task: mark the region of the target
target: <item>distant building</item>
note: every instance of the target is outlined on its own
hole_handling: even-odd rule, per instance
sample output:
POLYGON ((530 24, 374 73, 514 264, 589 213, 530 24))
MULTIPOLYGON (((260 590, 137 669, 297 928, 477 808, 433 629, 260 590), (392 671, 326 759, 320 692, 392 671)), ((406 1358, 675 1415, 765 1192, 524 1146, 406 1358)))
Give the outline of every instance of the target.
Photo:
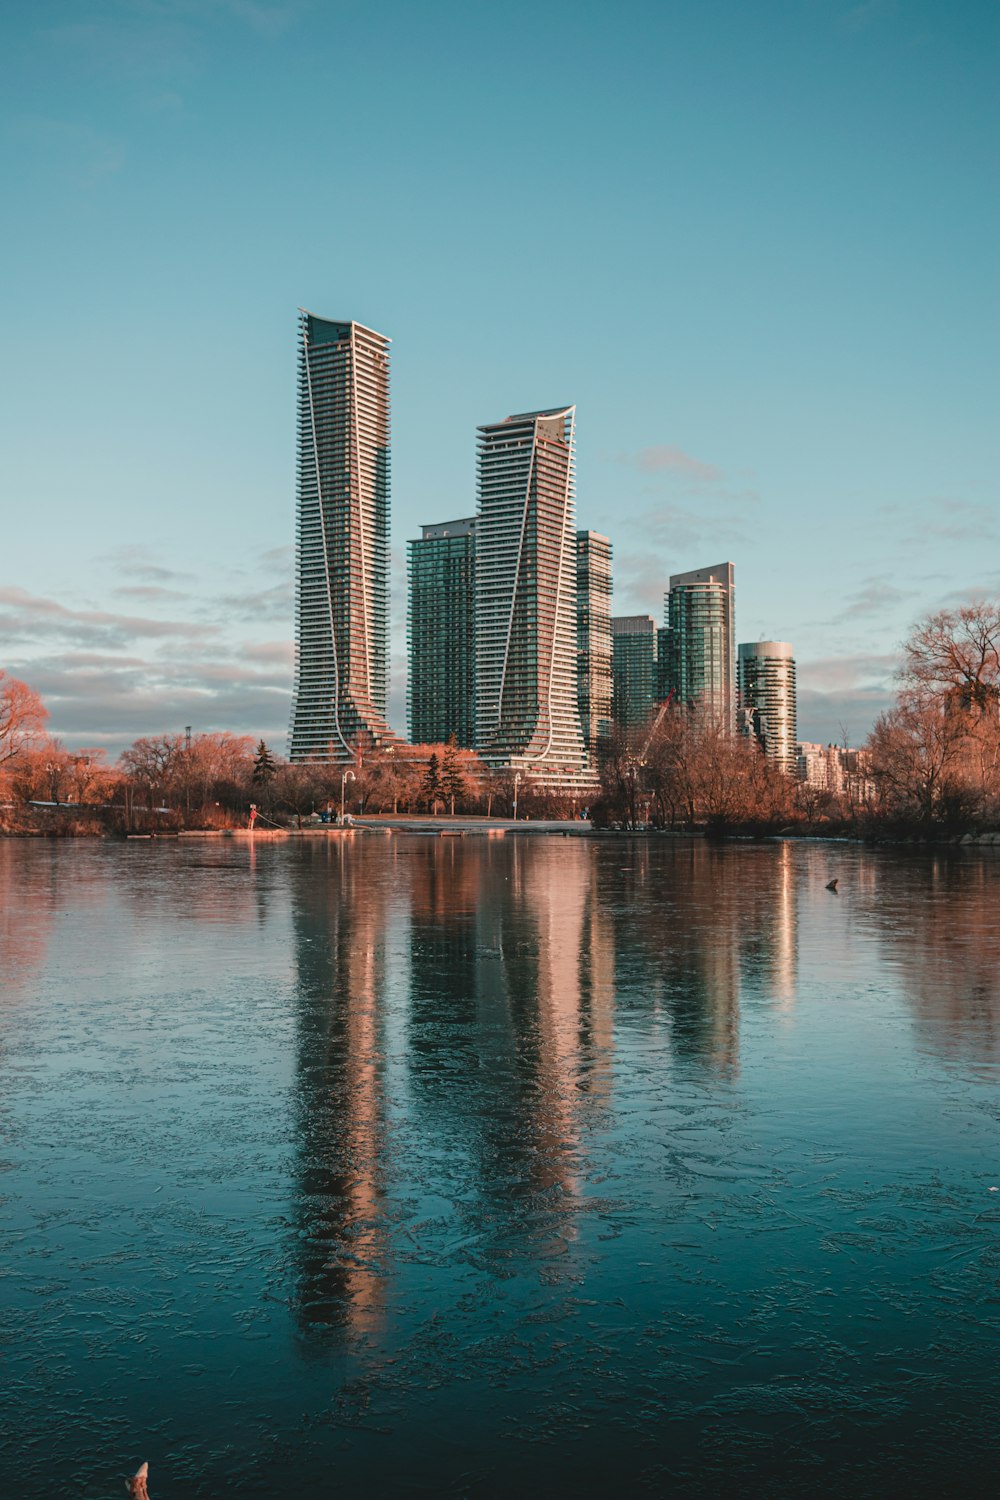
POLYGON ((798 742, 795 746, 795 771, 800 781, 813 788, 845 796, 857 805, 874 801, 876 791, 870 770, 871 756, 867 750, 814 742, 798 742))
POLYGON ((785 642, 760 641, 740 644, 738 648, 738 701, 741 730, 757 738, 767 758, 792 775, 796 772, 797 715, 796 668, 791 645, 785 642))
POLYGON ((665 600, 665 624, 669 631, 669 669, 664 683, 682 706, 706 710, 731 728, 735 725, 736 688, 735 677, 735 596, 733 564, 729 562, 671 576, 665 600))
POLYGON ((414 744, 444 743, 453 733, 460 747, 473 746, 474 601, 475 571, 475 518, 467 518, 422 527, 422 537, 408 542, 408 674, 407 697, 409 736, 414 744))
POLYGON ((289 754, 292 761, 350 762, 359 751, 394 740, 385 718, 388 668, 389 408, 389 340, 357 323, 329 321, 302 311, 299 326, 298 405, 297 583, 296 598, 297 649, 289 754))
POLYGON ((612 547, 609 539, 593 531, 578 530, 576 541, 577 633, 577 693, 582 732, 588 754, 593 758, 610 735, 612 718, 612 642, 611 619, 612 581, 612 547))
POLYGON ((657 673, 657 627, 653 617, 644 615, 614 617, 612 621, 613 660, 613 701, 615 726, 626 731, 645 725, 652 715, 656 699, 657 673))
POLYGON ((475 607, 474 736, 476 749, 492 770, 512 770, 547 787, 588 790, 594 785, 581 729, 577 695, 576 538, 574 523, 574 406, 517 415, 479 429, 475 607))

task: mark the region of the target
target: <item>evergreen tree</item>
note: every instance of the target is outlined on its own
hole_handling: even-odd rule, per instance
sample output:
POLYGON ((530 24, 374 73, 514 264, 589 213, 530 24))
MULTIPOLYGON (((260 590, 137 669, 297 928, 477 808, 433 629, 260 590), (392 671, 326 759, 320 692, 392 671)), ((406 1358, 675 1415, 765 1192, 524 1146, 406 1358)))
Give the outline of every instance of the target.
POLYGON ((433 813, 436 802, 442 797, 442 785, 439 761, 435 751, 430 757, 421 788, 422 794, 430 809, 433 813))
POLYGON ((266 791, 277 773, 278 767, 265 742, 262 738, 257 747, 252 775, 252 782, 254 786, 266 791))
POLYGON ((441 777, 442 794, 450 800, 451 814, 454 815, 456 798, 461 798, 465 791, 465 779, 460 764, 457 751, 457 739, 453 732, 449 739, 444 753, 441 777))

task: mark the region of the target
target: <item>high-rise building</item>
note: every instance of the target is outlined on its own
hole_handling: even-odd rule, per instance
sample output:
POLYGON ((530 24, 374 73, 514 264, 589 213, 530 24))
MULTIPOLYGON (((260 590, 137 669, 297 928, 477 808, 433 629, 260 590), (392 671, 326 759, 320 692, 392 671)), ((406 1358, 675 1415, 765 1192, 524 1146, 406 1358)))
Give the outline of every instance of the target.
POLYGON ((389 340, 357 323, 331 321, 301 312, 298 378, 297 653, 289 755, 293 761, 348 762, 360 751, 393 740, 385 719, 388 665, 387 565, 389 526, 389 340))
POLYGON ((616 616, 612 621, 613 643, 613 708, 615 725, 620 729, 627 730, 645 725, 652 715, 656 698, 657 654, 657 627, 652 615, 616 616))
POLYGON ((670 698, 672 689, 670 665, 670 632, 668 626, 662 626, 657 629, 656 664, 656 677, 655 696, 658 704, 670 698))
POLYGON ((577 641, 577 693, 582 732, 588 753, 593 758, 610 735, 612 719, 612 637, 611 633, 612 547, 609 538, 592 531, 579 530, 576 539, 577 641))
POLYGON ((665 624, 669 629, 669 686, 681 706, 704 710, 730 729, 735 726, 735 649, 734 566, 729 562, 671 576, 665 602, 665 624))
POLYGON ((745 734, 754 734, 768 758, 790 773, 795 770, 797 730, 796 666, 791 645, 785 642, 759 641, 740 644, 738 648, 738 685, 740 726, 745 734))
POLYGON ((408 646, 409 662, 407 696, 410 740, 416 744, 444 742, 453 734, 461 747, 473 746, 472 700, 474 651, 475 518, 466 518, 422 527, 422 538, 408 542, 408 646))
POLYGON ((492 769, 511 769, 546 786, 584 789, 593 785, 581 731, 577 697, 576 613, 576 541, 574 523, 574 406, 518 415, 479 429, 475 613, 476 631, 474 709, 475 747, 492 769))

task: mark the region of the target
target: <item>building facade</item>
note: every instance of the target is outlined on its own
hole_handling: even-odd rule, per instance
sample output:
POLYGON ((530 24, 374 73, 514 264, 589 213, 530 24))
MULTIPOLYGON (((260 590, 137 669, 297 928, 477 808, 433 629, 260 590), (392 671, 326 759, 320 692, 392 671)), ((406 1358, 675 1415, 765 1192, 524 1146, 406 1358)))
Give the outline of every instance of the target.
POLYGON ((669 631, 669 661, 668 690, 673 692, 679 705, 708 713, 730 730, 735 726, 736 691, 735 672, 735 596, 733 563, 726 563, 671 576, 665 600, 665 625, 669 631))
POLYGON ((612 547, 609 538, 592 531, 579 530, 576 539, 577 638, 577 694, 582 733, 588 754, 593 760, 610 736, 612 721, 612 643, 611 620, 612 582, 612 547))
POLYGON ((422 538, 408 542, 408 671, 407 700, 409 737, 414 744, 441 743, 454 735, 459 746, 471 748, 473 741, 473 698, 475 551, 475 518, 422 526, 422 538))
POLYGON ((510 769, 547 787, 586 790, 593 784, 581 729, 577 698, 576 541, 574 522, 574 406, 518 415, 479 429, 475 607, 474 737, 476 749, 492 770, 510 769))
POLYGON ((613 642, 613 711, 616 728, 627 731, 649 723, 656 700, 657 676, 657 627, 652 615, 614 617, 612 622, 613 642))
POLYGON ((796 772, 797 716, 796 666, 791 645, 787 642, 760 641, 740 644, 738 648, 738 712, 741 731, 756 738, 768 759, 790 774, 796 772))
POLYGON ((388 670, 389 407, 389 340, 355 322, 335 322, 301 311, 299 324, 297 525, 296 662, 289 753, 292 761, 349 762, 363 751, 393 739, 385 719, 388 670))

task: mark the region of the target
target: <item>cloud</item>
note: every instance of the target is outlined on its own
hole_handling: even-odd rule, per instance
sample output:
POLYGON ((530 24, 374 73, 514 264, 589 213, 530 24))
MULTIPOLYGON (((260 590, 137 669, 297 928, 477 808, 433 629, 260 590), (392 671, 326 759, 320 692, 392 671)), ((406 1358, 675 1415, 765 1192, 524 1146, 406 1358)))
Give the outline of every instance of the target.
POLYGON ((262 620, 291 622, 294 611, 294 588, 291 578, 279 584, 262 590, 223 595, 216 602, 227 617, 233 620, 252 622, 262 620))
POLYGON ((891 582, 887 574, 868 577, 858 589, 844 598, 844 609, 829 623, 836 625, 851 622, 859 618, 868 618, 893 610, 906 601, 918 597, 917 591, 912 589, 902 590, 891 582))
POLYGON ((912 551, 936 546, 940 543, 985 543, 1000 540, 1000 506, 953 496, 938 495, 909 503, 892 502, 878 506, 878 512, 887 530, 891 532, 895 546, 912 551))
POLYGON ((138 638, 173 638, 190 641, 204 640, 219 634, 219 627, 186 620, 157 619, 102 611, 72 609, 53 600, 31 594, 19 588, 0 587, 0 623, 8 640, 36 640, 40 637, 64 638, 75 644, 83 642, 108 646, 125 645, 138 638))
POLYGON ((679 448, 671 445, 657 445, 644 448, 633 454, 621 454, 618 461, 634 467, 644 474, 662 474, 675 475, 698 484, 712 484, 721 482, 724 477, 722 471, 712 464, 704 462, 689 455, 679 448))
POLYGON ((191 583, 195 581, 196 574, 166 567, 159 560, 159 553, 153 548, 144 545, 128 544, 114 548, 98 557, 96 561, 109 565, 114 571, 136 580, 151 584, 191 583))
POLYGON ((147 659, 81 652, 46 656, 12 663, 12 671, 40 692, 51 714, 49 730, 75 748, 84 743, 103 746, 116 753, 140 736, 178 731, 189 722, 200 731, 227 729, 282 740, 287 730, 291 695, 291 661, 276 649, 285 643, 267 643, 257 648, 234 648, 231 654, 200 663, 171 655, 147 659), (267 658, 258 666, 246 660, 253 653, 267 658))
POLYGON ((897 12, 897 0, 861 0, 861 3, 854 5, 841 14, 840 20, 843 26, 850 31, 859 32, 877 24, 881 21, 895 16, 897 12))
POLYGON ((182 601, 191 598, 190 593, 157 585, 120 586, 113 591, 116 597, 135 599, 139 601, 149 603, 182 601))
POLYGON ((852 656, 799 661, 797 665, 798 693, 798 731, 800 740, 825 742, 841 742, 846 729, 849 744, 856 747, 864 743, 878 714, 888 709, 895 700, 894 674, 899 664, 899 657, 891 653, 860 653, 852 656))

